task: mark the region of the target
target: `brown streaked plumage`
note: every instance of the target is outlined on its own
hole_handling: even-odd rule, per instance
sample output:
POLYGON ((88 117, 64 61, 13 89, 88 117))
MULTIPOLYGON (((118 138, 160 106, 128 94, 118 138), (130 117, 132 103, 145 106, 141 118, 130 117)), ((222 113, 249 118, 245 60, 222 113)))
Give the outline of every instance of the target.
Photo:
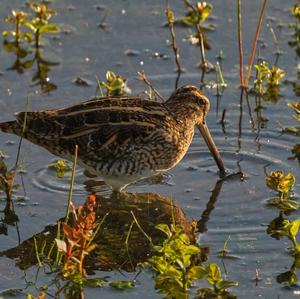
MULTIPOLYGON (((189 84, 176 90, 165 103, 160 103, 135 97, 111 97, 95 98, 67 108, 32 112, 28 112, 24 138, 47 149, 52 153, 67 159, 72 159, 75 145, 78 144, 78 163, 91 172, 101 177, 116 190, 120 190, 129 184, 140 179, 164 172, 173 167, 181 160, 188 149, 194 134, 194 127, 198 127, 216 162, 221 172, 225 174, 225 167, 206 125, 205 121, 210 105, 208 98, 197 88, 189 84)), ((16 120, 0 124, 0 131, 21 135, 25 112, 16 113, 16 120)))

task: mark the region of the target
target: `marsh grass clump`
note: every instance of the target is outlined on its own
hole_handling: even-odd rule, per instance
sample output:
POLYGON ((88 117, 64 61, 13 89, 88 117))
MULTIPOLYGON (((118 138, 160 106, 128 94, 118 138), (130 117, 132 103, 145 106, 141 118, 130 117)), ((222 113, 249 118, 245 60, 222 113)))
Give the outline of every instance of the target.
POLYGON ((264 101, 276 103, 280 97, 280 83, 281 79, 285 76, 285 71, 275 66, 269 67, 267 61, 262 61, 261 63, 254 65, 257 71, 257 76, 254 82, 254 91, 258 96, 263 98, 264 101))
POLYGON ((286 174, 281 170, 276 170, 278 171, 273 171, 267 174, 266 179, 266 184, 268 188, 272 190, 277 192, 277 197, 271 198, 267 200, 267 204, 276 206, 284 212, 288 213, 295 210, 299 209, 300 205, 297 201, 295 201, 292 193, 292 189, 295 183, 295 176, 291 173, 286 174))

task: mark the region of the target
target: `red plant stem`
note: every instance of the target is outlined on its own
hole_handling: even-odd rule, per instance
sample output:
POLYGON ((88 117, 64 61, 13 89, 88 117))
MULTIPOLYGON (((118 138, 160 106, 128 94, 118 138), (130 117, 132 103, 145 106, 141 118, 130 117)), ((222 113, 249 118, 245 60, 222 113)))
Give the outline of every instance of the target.
POLYGON ((238 24, 238 39, 239 57, 239 68, 240 82, 240 86, 243 87, 243 49, 242 38, 242 34, 241 15, 241 0, 237 0, 237 6, 238 24))
POLYGON ((268 0, 264 0, 264 1, 261 8, 259 17, 253 42, 251 54, 249 61, 247 72, 244 80, 243 85, 246 88, 248 88, 249 79, 252 69, 253 62, 256 48, 262 23, 265 10, 268 0))

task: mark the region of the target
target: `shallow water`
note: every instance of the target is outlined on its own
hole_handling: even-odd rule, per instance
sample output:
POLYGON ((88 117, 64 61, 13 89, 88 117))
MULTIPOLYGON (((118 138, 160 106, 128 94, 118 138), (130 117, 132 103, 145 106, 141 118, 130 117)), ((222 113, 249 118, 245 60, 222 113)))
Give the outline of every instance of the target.
MULTIPOLYGON (((218 183, 217 169, 198 131, 189 150, 182 162, 164 176, 161 183, 145 181, 128 187, 126 191, 138 193, 154 193, 164 195, 164 200, 154 195, 148 197, 168 202, 171 198, 185 214, 179 217, 185 222, 193 218, 198 221, 201 245, 210 247, 209 261, 215 261, 222 265, 217 253, 223 246, 225 240, 230 236, 229 247, 231 254, 239 258, 234 260, 225 260, 228 280, 237 280, 240 286, 231 289, 240 298, 290 298, 300 296, 296 294, 300 288, 286 289, 276 282, 277 274, 288 271, 294 260, 287 252, 288 241, 272 239, 266 232, 267 224, 279 215, 277 209, 266 207, 265 200, 271 196, 265 184, 265 171, 280 169, 293 172, 299 182, 299 166, 296 160, 289 160, 292 146, 299 141, 298 137, 282 133, 281 127, 297 125, 292 112, 286 103, 298 100, 290 83, 283 84, 281 90, 283 96, 277 104, 264 103, 263 117, 269 119, 261 129, 257 130, 257 116, 254 97, 249 95, 250 115, 246 97, 240 106, 235 0, 211 1, 214 6, 213 18, 208 22, 216 25, 216 31, 207 34, 212 48, 207 54, 208 58, 214 64, 221 49, 225 55, 222 61, 223 74, 228 86, 218 102, 215 90, 203 88, 211 100, 211 111, 208 117, 208 125, 230 173, 243 171, 244 181, 235 178, 218 183), (225 128, 219 123, 223 109, 226 109, 225 128), (260 280, 256 286, 255 269, 259 269, 260 280)), ((68 106, 97 94, 96 75, 103 80, 106 70, 110 69, 128 78, 128 85, 137 95, 147 88, 136 79, 136 72, 144 69, 151 83, 167 98, 174 89, 176 76, 172 50, 167 45, 166 40, 170 39, 168 30, 164 26, 164 4, 160 1, 98 1, 90 0, 87 5, 82 1, 72 1, 72 5, 64 1, 55 1, 52 6, 58 11, 55 21, 63 26, 63 32, 57 38, 50 38, 43 54, 49 61, 60 63, 50 68, 49 81, 58 87, 49 93, 42 93, 39 86, 33 86, 32 78, 37 69, 36 65, 22 74, 7 69, 14 63, 14 55, 1 50, 0 55, 1 86, 0 105, 0 122, 10 120, 15 111, 24 110, 26 94, 30 93, 30 110, 68 106), (88 80, 90 86, 77 86, 72 82, 78 77, 88 80), (107 14, 107 30, 100 29, 97 24, 107 14), (125 55, 128 49, 138 51, 137 56, 125 55), (156 53, 168 55, 168 59, 154 57, 156 53)), ((24 140, 21 155, 26 172, 22 177, 25 188, 20 188, 16 193, 15 211, 19 218, 18 226, 8 226, 7 234, 0 235, 0 252, 6 252, 45 229, 46 225, 53 224, 64 215, 69 185, 69 177, 57 179, 54 172, 46 167, 56 158, 45 150, 24 140)), ((298 61, 295 50, 286 45, 293 31, 286 25, 292 21, 289 9, 295 1, 277 1, 270 1, 261 35, 260 56, 272 63, 275 59, 271 34, 265 23, 271 22, 279 40, 283 55, 279 57, 278 66, 286 70, 286 79, 296 82, 298 61), (281 30, 277 28, 278 23, 284 24, 281 30)), ((186 72, 181 75, 178 86, 188 83, 200 86, 201 73, 197 65, 200 60, 199 49, 182 40, 187 36, 186 28, 176 27, 178 44, 181 51, 181 62, 186 72)), ((121 293, 108 288, 86 290, 86 298, 163 298, 154 291, 154 284, 150 273, 144 271, 138 278, 137 286, 131 290, 121 293)), ((15 261, 6 253, 0 260, 0 291, 11 288, 25 288, 24 272, 15 266, 15 261)), ((248 59, 261 1, 249 1, 243 3, 244 53, 248 59)), ((13 166, 17 149, 18 138, 12 135, 0 134, 0 149, 9 156, 7 163, 13 166)), ((82 170, 78 170, 74 192, 74 201, 76 205, 83 202, 89 191, 82 170)), ((20 8, 19 0, 2 0, 0 4, 0 31, 8 28, 3 19, 13 8, 20 8)), ((113 279, 132 279, 135 273, 98 270, 98 276, 109 276, 113 279)), ((154 199, 149 208, 150 221, 161 221, 159 214, 155 215, 154 199)), ((36 273, 36 267, 26 269, 26 281, 34 281, 36 273)), ((178 16, 183 14, 183 6, 179 2, 171 4, 178 16)), ((110 189, 102 184, 97 190, 100 195, 107 195, 110 189)), ((15 297, 24 299, 29 291, 36 292, 32 287, 22 291, 15 297)), ((49 277, 39 274, 38 286, 46 283, 49 277)), ((215 81, 215 72, 204 75, 207 81, 215 81)), ((137 210, 146 208, 134 202, 137 210)), ((290 218, 296 218, 300 215, 295 211, 290 218)), ((295 189, 296 193, 300 190, 298 182, 295 189)), ((0 204, 4 207, 4 199, 0 204)))

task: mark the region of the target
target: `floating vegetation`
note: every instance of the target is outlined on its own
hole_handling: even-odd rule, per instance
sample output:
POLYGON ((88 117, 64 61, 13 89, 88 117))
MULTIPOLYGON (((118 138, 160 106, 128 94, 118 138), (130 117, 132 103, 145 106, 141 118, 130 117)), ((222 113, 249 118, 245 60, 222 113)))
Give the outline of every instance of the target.
POLYGON ((268 205, 276 205, 279 209, 287 213, 295 210, 299 209, 300 205, 298 202, 293 199, 292 189, 295 183, 295 176, 291 173, 286 174, 281 170, 276 170, 278 171, 273 171, 267 174, 266 179, 266 183, 267 187, 274 191, 278 192, 278 196, 267 200, 268 205))
POLYGON ((72 168, 69 162, 65 160, 57 160, 56 163, 50 164, 49 163, 48 168, 57 170, 56 171, 56 174, 58 178, 63 178, 65 176, 66 172, 70 171, 72 168))

